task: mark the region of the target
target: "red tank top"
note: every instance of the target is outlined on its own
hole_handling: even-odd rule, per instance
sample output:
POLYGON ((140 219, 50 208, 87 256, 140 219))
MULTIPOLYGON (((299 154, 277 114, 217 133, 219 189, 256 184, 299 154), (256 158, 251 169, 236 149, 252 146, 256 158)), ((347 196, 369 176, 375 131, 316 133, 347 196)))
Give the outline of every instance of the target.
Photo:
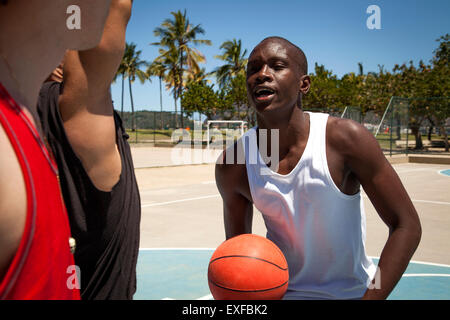
POLYGON ((75 264, 69 246, 70 229, 65 207, 61 195, 57 178, 58 170, 36 129, 21 108, 0 84, 0 123, 5 131, 15 151, 21 167, 25 182, 27 197, 27 209, 25 226, 19 247, 4 277, 0 283, 0 299, 54 299, 63 300, 80 299, 75 264))

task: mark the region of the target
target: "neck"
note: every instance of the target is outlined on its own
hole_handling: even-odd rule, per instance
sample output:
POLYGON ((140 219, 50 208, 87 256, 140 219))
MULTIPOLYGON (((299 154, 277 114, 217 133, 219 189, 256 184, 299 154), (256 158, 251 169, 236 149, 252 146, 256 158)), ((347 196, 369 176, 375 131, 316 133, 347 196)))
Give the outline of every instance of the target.
POLYGON ((278 110, 273 114, 257 115, 258 129, 267 129, 269 132, 274 129, 279 130, 280 150, 289 149, 294 145, 303 144, 308 139, 309 126, 304 112, 299 106, 295 106, 289 109, 289 112, 284 113, 280 110, 278 110))

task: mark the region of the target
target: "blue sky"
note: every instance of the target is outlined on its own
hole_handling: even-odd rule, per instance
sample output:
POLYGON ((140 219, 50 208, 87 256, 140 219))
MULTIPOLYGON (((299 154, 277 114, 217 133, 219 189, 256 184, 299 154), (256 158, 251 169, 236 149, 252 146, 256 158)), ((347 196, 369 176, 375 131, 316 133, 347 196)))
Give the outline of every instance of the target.
MULTIPOLYGON (((206 33, 198 38, 212 40, 212 46, 201 45, 196 47, 205 55, 207 62, 203 65, 208 72, 219 66, 222 62, 213 56, 220 54, 219 46, 226 40, 241 39, 243 46, 249 52, 265 37, 275 35, 284 37, 302 48, 308 58, 309 72, 313 72, 315 62, 322 64, 340 77, 346 73, 358 71, 358 61, 363 64, 365 73, 378 70, 378 65, 383 65, 385 69, 390 71, 395 64, 408 63, 411 59, 416 65, 421 60, 428 63, 438 44, 435 40, 446 33, 450 33, 450 0, 444 0, 343 0, 339 1, 327 0, 306 1, 302 0, 234 0, 223 1, 209 0, 134 0, 133 11, 127 30, 127 41, 136 43, 138 50, 142 51, 141 58, 150 62, 158 56, 158 48, 148 44, 159 40, 153 34, 153 30, 167 18, 171 17, 170 12, 185 9, 192 25, 201 24, 206 33), (365 24, 370 15, 365 11, 371 5, 379 5, 381 12, 381 30, 369 30, 365 24)), ((147 82, 142 86, 137 80, 133 85, 133 96, 136 110, 160 110, 158 78, 153 78, 151 83, 147 82)), ((116 109, 120 109, 121 87, 120 80, 112 86, 112 95, 116 109)), ((166 90, 163 94, 163 110, 174 111, 173 98, 166 90)), ((131 110, 127 85, 124 100, 124 110, 131 110)))

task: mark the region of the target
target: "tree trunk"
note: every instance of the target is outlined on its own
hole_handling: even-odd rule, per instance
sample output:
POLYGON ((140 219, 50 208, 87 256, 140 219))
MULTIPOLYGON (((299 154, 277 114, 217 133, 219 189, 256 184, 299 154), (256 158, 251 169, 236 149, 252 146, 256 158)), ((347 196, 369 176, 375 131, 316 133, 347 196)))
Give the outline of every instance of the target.
POLYGON ((413 134, 415 137, 416 144, 414 149, 418 150, 423 149, 423 145, 420 130, 420 126, 414 125, 412 125, 411 128, 411 130, 413 134))
MULTIPOLYGON (((181 103, 181 98, 180 99, 180 106, 181 122, 181 128, 184 128, 184 112, 183 105, 181 103)), ((180 86, 180 92, 178 96, 181 97, 181 91, 182 89, 180 86)))
POLYGON ((163 128, 163 111, 162 94, 162 78, 160 75, 159 79, 160 93, 160 115, 161 127, 161 131, 163 128))
POLYGON ((123 72, 122 75, 122 84, 121 101, 121 117, 123 120, 123 116, 124 102, 124 77, 125 77, 123 72))
MULTIPOLYGON (((180 47, 180 61, 179 80, 179 88, 178 97, 181 97, 182 93, 183 85, 183 81, 182 77, 183 75, 183 51, 180 47)), ((184 120, 183 107, 180 102, 181 123, 181 127, 184 128, 184 120)))
POLYGON ((429 141, 433 140, 432 139, 432 132, 434 127, 435 126, 431 125, 428 130, 428 134, 427 136, 429 141))
POLYGON ((177 110, 177 103, 176 90, 174 87, 174 92, 173 97, 174 95, 175 112, 174 117, 175 115, 175 129, 178 129, 178 125, 177 110))
POLYGON ((432 137, 432 132, 435 125, 434 121, 430 118, 432 117, 428 117, 428 119, 431 125, 430 126, 428 132, 428 140, 430 141, 432 140, 431 135, 432 137))
MULTIPOLYGON (((444 136, 444 140, 445 150, 447 152, 449 152, 449 146, 448 135, 444 124, 442 125, 441 126, 441 132, 442 132, 444 136)), ((445 121, 444 122, 445 124, 445 121)))
POLYGON ((399 117, 397 117, 396 122, 397 126, 396 129, 396 133, 397 137, 396 140, 400 140, 401 138, 401 122, 399 117))
POLYGON ((132 94, 131 79, 129 76, 129 88, 131 104, 132 114, 132 131, 136 131, 135 113, 134 110, 134 103, 132 94))

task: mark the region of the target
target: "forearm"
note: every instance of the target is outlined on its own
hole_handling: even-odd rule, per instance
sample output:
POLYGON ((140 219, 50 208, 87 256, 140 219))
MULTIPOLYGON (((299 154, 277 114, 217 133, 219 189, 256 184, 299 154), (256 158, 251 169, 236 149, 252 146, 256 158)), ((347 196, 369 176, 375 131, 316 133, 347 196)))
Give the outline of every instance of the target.
POLYGON ((253 216, 251 212, 251 214, 246 214, 243 218, 241 217, 237 219, 237 218, 225 213, 224 216, 224 221, 225 233, 226 239, 229 239, 235 236, 242 234, 252 233, 252 220, 253 216))
POLYGON ((125 48, 126 28, 131 15, 131 0, 112 0, 108 16, 105 25, 101 40, 97 47, 87 50, 75 52, 69 52, 66 56, 64 68, 64 82, 73 81, 73 87, 77 88, 79 80, 84 80, 90 86, 86 89, 95 90, 94 96, 107 92, 121 62, 125 48))
POLYGON ((410 260, 414 253, 420 241, 421 234, 420 227, 414 226, 407 227, 399 227, 393 230, 389 237, 381 254, 378 265, 377 274, 373 280, 371 285, 365 293, 362 299, 386 299, 401 278, 408 265, 410 260))

